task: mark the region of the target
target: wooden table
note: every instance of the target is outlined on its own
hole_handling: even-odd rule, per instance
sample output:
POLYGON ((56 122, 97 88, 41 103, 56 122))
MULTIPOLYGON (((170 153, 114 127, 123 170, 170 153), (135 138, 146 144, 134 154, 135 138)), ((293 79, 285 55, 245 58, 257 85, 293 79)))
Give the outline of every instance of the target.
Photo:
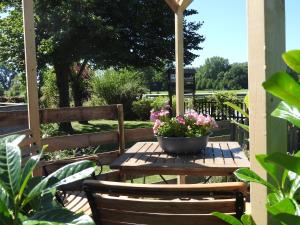
POLYGON ((209 176, 230 176, 237 168, 249 168, 250 164, 249 161, 241 149, 241 148, 237 142, 209 142, 205 150, 203 150, 200 154, 194 155, 185 155, 175 156, 167 154, 162 150, 157 142, 138 142, 113 162, 110 166, 111 169, 119 169, 122 174, 141 175, 186 175, 209 176))

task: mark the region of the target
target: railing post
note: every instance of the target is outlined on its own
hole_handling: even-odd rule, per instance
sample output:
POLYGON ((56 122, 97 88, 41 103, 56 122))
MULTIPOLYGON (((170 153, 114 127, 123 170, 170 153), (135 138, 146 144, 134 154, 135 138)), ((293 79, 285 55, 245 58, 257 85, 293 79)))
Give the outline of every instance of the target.
POLYGON ((125 139, 124 122, 124 113, 123 106, 122 104, 118 104, 117 107, 118 123, 118 128, 119 138, 118 142, 119 144, 119 148, 120 154, 123 154, 125 151, 125 139))

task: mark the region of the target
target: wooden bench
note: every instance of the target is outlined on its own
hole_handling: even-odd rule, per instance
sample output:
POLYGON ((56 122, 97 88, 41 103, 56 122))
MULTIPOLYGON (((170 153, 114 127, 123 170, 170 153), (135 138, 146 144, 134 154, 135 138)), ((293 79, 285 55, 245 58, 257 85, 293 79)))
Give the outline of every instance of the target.
POLYGON ((185 185, 148 185, 101 181, 95 181, 89 180, 84 182, 84 189, 88 198, 92 211, 93 218, 97 225, 123 225, 127 224, 160 225, 225 225, 226 223, 213 216, 211 213, 215 211, 232 214, 240 218, 244 212, 245 208, 244 193, 246 189, 246 184, 239 182, 225 183, 185 185))

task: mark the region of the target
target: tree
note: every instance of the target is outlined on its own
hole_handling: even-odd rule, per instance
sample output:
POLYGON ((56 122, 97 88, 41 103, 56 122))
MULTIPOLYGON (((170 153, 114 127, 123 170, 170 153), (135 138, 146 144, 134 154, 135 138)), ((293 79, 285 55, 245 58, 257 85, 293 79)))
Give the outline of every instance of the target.
POLYGON ((247 89, 248 87, 248 67, 247 63, 233 63, 230 68, 229 71, 225 72, 223 78, 223 85, 224 89, 232 89, 236 90, 241 89, 247 89))
POLYGON ((223 90, 227 90, 248 89, 248 68, 247 63, 237 63, 229 64, 229 60, 219 57, 213 57, 206 60, 204 65, 200 67, 196 74, 197 84, 197 89, 210 89, 223 90))
MULTIPOLYGON (((132 66, 137 67, 160 66, 163 60, 174 61, 174 16, 172 12, 164 1, 132 0, 113 1, 109 0, 79 0, 59 1, 35 0, 35 9, 38 63, 39 69, 48 65, 53 65, 56 76, 59 95, 59 107, 70 107, 69 94, 69 83, 72 73, 71 68, 74 63, 86 63, 92 66, 102 68, 132 66)), ((0 60, 8 64, 13 64, 20 71, 24 71, 24 58, 21 20, 21 8, 20 1, 10 0, 0 6, 2 11, 10 9, 8 17, 0 20, 0 60), (11 30, 18 26, 12 36, 11 30), (10 57, 14 53, 14 58, 10 57)), ((185 45, 185 63, 191 63, 196 56, 192 50, 202 49, 199 45, 205 39, 197 33, 202 23, 184 22, 185 45)), ((71 124, 61 124, 62 129, 71 131, 71 124)), ((189 10, 184 14, 188 16, 198 13, 194 10, 189 10)), ((73 84, 74 89, 79 85, 73 84)))
POLYGON ((0 85, 3 89, 4 90, 8 90, 10 88, 11 84, 12 81, 16 74, 16 73, 12 71, 7 69, 4 67, 0 67, 0 85))
POLYGON ((197 84, 197 88, 200 89, 210 89, 212 83, 212 88, 215 88, 214 84, 219 77, 219 73, 228 71, 230 67, 229 60, 221 57, 215 56, 216 57, 209 58, 205 60, 205 64, 199 68, 199 69, 196 74, 197 84))

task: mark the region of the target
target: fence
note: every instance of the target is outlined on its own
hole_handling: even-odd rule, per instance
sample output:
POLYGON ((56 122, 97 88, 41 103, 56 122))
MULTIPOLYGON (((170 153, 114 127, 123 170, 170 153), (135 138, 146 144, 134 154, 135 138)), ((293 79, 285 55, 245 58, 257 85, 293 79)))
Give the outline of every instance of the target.
MULTIPOLYGON (((228 120, 235 119, 239 121, 245 121, 247 118, 239 112, 237 112, 226 105, 223 104, 218 102, 206 100, 207 99, 196 99, 193 104, 193 109, 199 113, 206 114, 208 114, 215 118, 215 120, 219 121, 224 120, 228 120)), ((246 108, 243 102, 240 102, 235 104, 245 110, 246 108)), ((189 109, 189 107, 186 103, 185 107, 185 111, 189 109)))

